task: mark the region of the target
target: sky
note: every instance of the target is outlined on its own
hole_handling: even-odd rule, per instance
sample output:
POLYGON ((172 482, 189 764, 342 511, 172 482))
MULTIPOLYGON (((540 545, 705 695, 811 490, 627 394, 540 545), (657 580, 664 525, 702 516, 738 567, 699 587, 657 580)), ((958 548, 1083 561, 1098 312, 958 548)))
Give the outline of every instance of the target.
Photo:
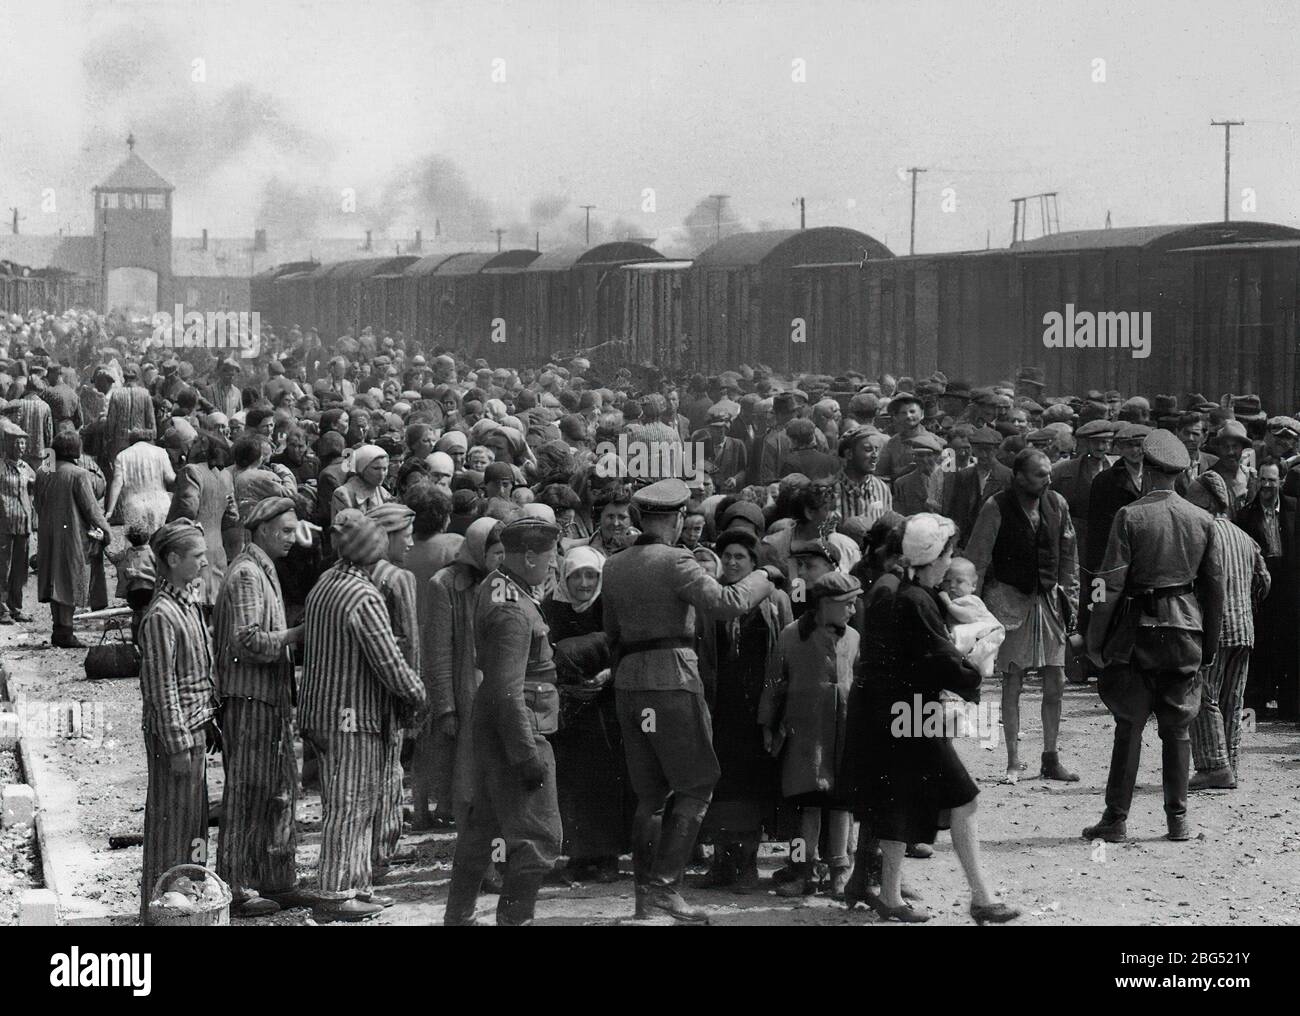
MULTIPOLYGON (((583 204, 592 204, 593 239, 640 234, 672 254, 700 247, 713 229, 711 194, 726 194, 726 230, 797 227, 797 197, 805 197, 808 224, 855 227, 906 254, 911 202, 907 166, 918 166, 917 252, 1005 246, 1011 240, 1012 197, 1056 190, 1062 230, 1177 222, 1217 221, 1223 214, 1223 132, 1210 119, 1245 120, 1232 134, 1232 217, 1300 224, 1300 190, 1294 186, 1300 113, 1300 5, 1276 2, 1243 7, 1192 0, 1168 3, 828 0, 391 0, 94 2, 0 0, 0 205, 19 208, 24 233, 90 232, 90 190, 126 153, 124 137, 134 131, 138 154, 176 185, 174 230, 181 235, 248 236, 255 227, 304 235, 410 235, 415 228, 481 244, 496 227, 529 246, 539 233, 543 250, 583 238, 583 204)), ((1035 204, 1027 235, 1041 233, 1035 204)))

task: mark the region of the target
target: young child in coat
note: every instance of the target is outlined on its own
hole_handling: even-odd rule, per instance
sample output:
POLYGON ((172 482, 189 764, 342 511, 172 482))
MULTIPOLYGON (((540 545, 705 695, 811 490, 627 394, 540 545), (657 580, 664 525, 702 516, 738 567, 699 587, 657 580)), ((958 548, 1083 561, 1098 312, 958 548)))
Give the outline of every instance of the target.
POLYGON ((132 635, 135 640, 145 610, 152 597, 156 580, 155 556, 149 545, 149 533, 140 525, 133 525, 126 531, 128 546, 107 552, 108 559, 116 566, 117 576, 116 592, 119 598, 125 599, 132 610, 132 635))
MULTIPOLYGON (((975 592, 978 576, 973 563, 966 558, 954 557, 941 587, 939 598, 945 609, 947 623, 954 644, 977 668, 984 679, 992 676, 999 647, 1006 639, 1006 630, 975 592)), ((944 691, 939 695, 945 709, 945 723, 955 736, 975 736, 976 728, 972 722, 969 705, 954 692, 944 691)))

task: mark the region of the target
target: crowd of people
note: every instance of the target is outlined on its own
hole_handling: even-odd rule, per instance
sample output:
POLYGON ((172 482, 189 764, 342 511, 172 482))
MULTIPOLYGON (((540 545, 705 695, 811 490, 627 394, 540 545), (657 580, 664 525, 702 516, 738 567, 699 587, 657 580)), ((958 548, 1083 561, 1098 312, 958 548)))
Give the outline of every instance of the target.
POLYGON ((231 887, 237 917, 308 905, 324 920, 364 920, 393 902, 377 889, 390 867, 413 859, 403 829, 455 829, 457 838, 445 923, 472 924, 483 892, 497 893, 497 924, 527 924, 546 881, 615 881, 630 852, 638 916, 708 921, 681 893, 686 870, 711 845, 701 889, 798 897, 822 892, 896 921, 926 921, 921 894, 903 880, 904 859, 930 857, 938 831, 950 828, 977 922, 1014 920, 1019 911, 989 892, 978 847, 977 788, 956 751, 985 681, 998 678, 1007 785, 1025 775, 1019 701, 1027 680, 1042 682, 1041 778, 1078 781, 1060 747, 1064 690, 1094 680, 1117 725, 1102 816, 1085 838, 1124 840, 1146 718, 1158 718, 1169 839, 1188 839, 1187 792, 1238 786, 1243 713, 1300 719, 1296 517, 1298 420, 1266 415, 1256 396, 1132 396, 1095 390, 1048 398, 1040 369, 980 388, 948 377, 779 376, 759 363, 712 376, 570 358, 536 367, 495 366, 370 328, 324 345, 314 330, 264 328, 253 359, 212 347, 162 348, 99 314, 9 315, 1 349, 0 624, 22 621, 32 539, 39 601, 50 605, 53 646, 84 649, 74 630, 79 611, 110 607, 107 565, 116 567, 115 596, 134 612, 148 772, 141 914, 157 876, 207 842, 207 757, 221 751, 226 779, 215 868, 231 887), (301 786, 319 784, 323 812, 317 885, 298 883, 295 809, 301 786), (645 459, 699 465, 665 477, 632 467, 636 449, 697 448, 700 455, 645 459), (757 863, 763 839, 790 840, 789 862, 763 880, 757 863))

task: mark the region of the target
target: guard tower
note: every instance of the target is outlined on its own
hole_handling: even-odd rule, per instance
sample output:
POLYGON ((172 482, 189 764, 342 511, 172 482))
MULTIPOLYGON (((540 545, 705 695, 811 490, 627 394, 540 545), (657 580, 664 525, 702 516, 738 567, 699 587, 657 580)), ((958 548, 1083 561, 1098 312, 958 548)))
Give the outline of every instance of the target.
POLYGON ((95 256, 99 274, 102 309, 106 312, 120 308, 133 316, 148 317, 170 298, 172 278, 172 186, 134 152, 135 137, 127 135, 128 156, 106 179, 92 190, 95 210, 95 256))

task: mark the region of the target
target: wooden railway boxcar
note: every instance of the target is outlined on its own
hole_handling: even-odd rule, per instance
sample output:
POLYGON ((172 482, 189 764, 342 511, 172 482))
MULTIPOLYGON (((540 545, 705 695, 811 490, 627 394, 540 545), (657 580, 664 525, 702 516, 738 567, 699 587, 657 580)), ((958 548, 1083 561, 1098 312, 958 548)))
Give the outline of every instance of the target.
POLYGON ((622 332, 625 343, 625 357, 629 362, 652 363, 668 369, 676 369, 691 361, 690 339, 693 330, 689 316, 689 287, 693 262, 688 260, 659 260, 626 264, 621 267, 624 321, 622 332))
POLYGON ((623 264, 664 259, 661 253, 639 242, 623 241, 599 244, 589 249, 566 248, 542 254, 528 265, 518 277, 518 285, 507 283, 502 292, 507 301, 502 314, 508 326, 508 356, 520 363, 543 361, 556 351, 593 346, 624 337, 623 276, 620 269, 623 264))
POLYGON ((762 362, 781 372, 814 370, 816 353, 807 344, 807 303, 803 273, 794 271, 795 266, 811 263, 858 261, 894 256, 883 244, 864 233, 840 227, 820 227, 803 230, 785 230, 738 234, 726 238, 702 252, 690 270, 688 317, 694 322, 696 332, 689 337, 695 367, 714 372, 744 362, 762 362))
POLYGON ((507 280, 519 276, 523 269, 542 255, 532 249, 513 249, 508 251, 464 253, 453 255, 422 271, 423 261, 408 269, 407 285, 422 287, 423 297, 416 302, 422 311, 419 321, 421 335, 434 345, 466 350, 471 357, 492 356, 486 349, 493 341, 493 322, 502 320, 502 338, 508 342, 509 324, 505 314, 511 303, 507 280))

